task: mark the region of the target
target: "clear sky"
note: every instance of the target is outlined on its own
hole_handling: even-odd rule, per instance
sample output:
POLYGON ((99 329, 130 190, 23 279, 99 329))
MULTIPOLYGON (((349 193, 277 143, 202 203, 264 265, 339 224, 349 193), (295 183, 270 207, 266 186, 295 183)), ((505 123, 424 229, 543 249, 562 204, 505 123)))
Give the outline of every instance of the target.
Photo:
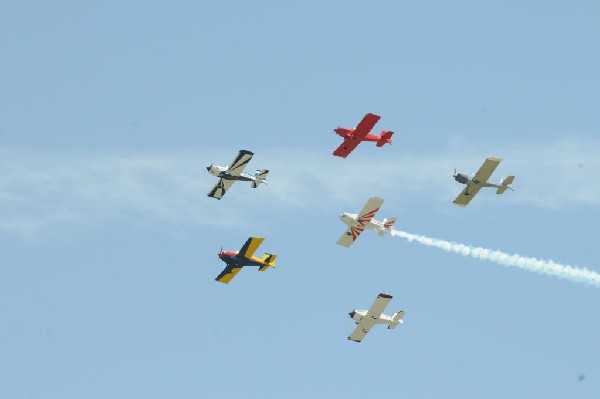
POLYGON ((282 2, 90 1, 6 1, 0 7, 0 398, 300 398, 313 397, 508 398, 597 398, 600 391, 600 288, 516 269, 366 232, 350 250, 334 244, 345 228, 338 218, 340 212, 357 212, 372 194, 386 198, 378 217, 396 216, 398 230, 599 270, 600 146, 600 2, 596 0, 558 1, 377 1, 282 2), (454 168, 473 173, 490 154, 504 158, 491 181, 514 173, 516 191, 499 196, 487 188, 464 210, 451 204, 462 187, 451 178, 454 168), (248 170, 268 168, 270 184, 254 189, 237 182, 221 202, 205 196, 216 181, 204 168, 211 164, 227 165, 241 148, 256 152, 248 170), (267 237, 260 250, 277 254, 277 267, 264 273, 243 269, 228 286, 213 281, 224 265, 216 256, 220 248, 235 251, 251 235, 267 237), (405 310, 405 324, 393 331, 375 327, 361 345, 345 340, 355 325, 346 314, 354 308, 366 309, 380 291, 394 296, 386 313, 405 310), (345 160, 330 155, 341 141, 332 128, 355 125, 367 111, 383 116, 376 128, 395 131, 394 144, 379 149, 366 142, 345 160))

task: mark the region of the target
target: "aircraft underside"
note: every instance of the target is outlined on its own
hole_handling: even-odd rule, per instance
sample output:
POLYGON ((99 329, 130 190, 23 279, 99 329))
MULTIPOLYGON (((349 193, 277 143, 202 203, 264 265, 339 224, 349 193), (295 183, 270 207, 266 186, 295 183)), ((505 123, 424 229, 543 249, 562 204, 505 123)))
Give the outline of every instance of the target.
POLYGON ((220 173, 219 177, 227 180, 246 181, 253 181, 257 179, 253 176, 243 173, 242 174, 238 176, 234 176, 227 173, 220 173))

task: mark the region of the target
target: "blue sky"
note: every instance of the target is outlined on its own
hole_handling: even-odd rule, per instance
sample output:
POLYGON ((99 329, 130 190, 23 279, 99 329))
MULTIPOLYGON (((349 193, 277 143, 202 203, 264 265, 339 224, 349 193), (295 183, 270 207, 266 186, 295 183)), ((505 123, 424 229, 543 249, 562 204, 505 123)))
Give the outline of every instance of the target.
POLYGON ((0 5, 0 357, 0 397, 47 398, 348 397, 403 395, 416 398, 597 397, 600 388, 598 288, 515 269, 368 232, 350 250, 334 245, 344 228, 337 214, 358 211, 370 195, 386 198, 378 217, 396 216, 398 230, 600 270, 597 236, 600 200, 599 80, 600 1, 569 2, 358 2, 157 2, 22 2, 0 5), (256 152, 248 170, 270 168, 270 184, 255 190, 237 183, 221 202, 205 197, 215 181, 204 169, 208 164, 228 164, 240 148, 256 152), (492 180, 515 173, 515 191, 499 196, 486 189, 465 210, 450 204, 462 187, 452 180, 453 168, 472 173, 488 155, 504 157, 492 180), (250 235, 267 237, 260 250, 279 254, 275 271, 242 270, 228 287, 213 281, 224 265, 215 257, 220 247, 236 251, 250 235), (367 143, 345 160, 330 156, 341 140, 331 130, 339 125, 354 126, 367 111, 383 116, 376 128, 395 131, 394 144, 380 149, 367 143), (346 312, 368 307, 380 291, 394 296, 387 313, 406 310, 405 324, 396 330, 374 329, 361 345, 345 340, 354 325, 346 312))

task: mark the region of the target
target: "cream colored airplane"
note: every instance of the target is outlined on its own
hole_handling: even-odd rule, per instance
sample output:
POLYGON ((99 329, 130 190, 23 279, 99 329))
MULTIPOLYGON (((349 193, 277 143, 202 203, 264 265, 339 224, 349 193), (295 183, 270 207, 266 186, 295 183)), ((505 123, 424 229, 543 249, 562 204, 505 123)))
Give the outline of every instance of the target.
POLYGON ((466 207, 473 198, 479 191, 482 187, 492 187, 497 188, 496 194, 502 194, 508 189, 513 190, 510 186, 514 180, 515 176, 508 176, 506 179, 502 178, 499 185, 487 182, 488 180, 503 158, 493 157, 488 157, 478 171, 471 178, 467 174, 455 172, 453 176, 456 181, 466 185, 465 189, 463 190, 453 202, 456 205, 462 207, 466 207))
POLYGON ((371 197, 360 212, 358 214, 342 213, 339 217, 348 227, 347 231, 341 236, 337 242, 337 244, 346 247, 350 247, 359 235, 363 232, 365 228, 376 232, 381 236, 385 235, 388 231, 393 231, 394 229, 393 225, 397 219, 394 216, 381 222, 372 218, 380 208, 384 201, 383 199, 376 197, 371 197))
POLYGON ((269 171, 265 169, 256 171, 254 175, 243 173, 244 168, 249 162, 254 154, 250 151, 246 150, 240 150, 237 156, 228 167, 223 166, 211 165, 207 167, 207 171, 212 175, 218 177, 219 179, 215 186, 208 194, 209 197, 212 197, 220 200, 235 181, 250 181, 253 188, 256 188, 263 183, 267 184, 266 177, 269 171))
POLYGON ((349 316, 356 322, 357 326, 348 338, 348 340, 352 340, 356 342, 361 342, 373 326, 377 324, 387 324, 389 329, 393 329, 403 322, 403 319, 405 312, 401 311, 394 313, 392 317, 383 314, 383 312, 392 298, 392 296, 382 293, 380 293, 371 307, 367 310, 354 310, 349 313, 349 316))

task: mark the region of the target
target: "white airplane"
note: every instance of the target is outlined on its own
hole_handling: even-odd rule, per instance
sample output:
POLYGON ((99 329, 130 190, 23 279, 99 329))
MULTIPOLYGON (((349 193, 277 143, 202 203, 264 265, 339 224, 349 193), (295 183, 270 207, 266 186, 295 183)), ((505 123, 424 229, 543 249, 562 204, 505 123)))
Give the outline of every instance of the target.
POLYGON ((246 150, 241 150, 235 159, 228 167, 211 165, 207 169, 210 174, 219 178, 219 180, 212 190, 207 195, 220 200, 226 192, 236 180, 247 181, 251 181, 253 189, 263 183, 267 184, 266 177, 269 171, 264 169, 262 170, 257 170, 254 175, 243 173, 244 168, 251 159, 254 153, 246 150))
POLYGON ((515 176, 508 176, 506 179, 502 178, 499 185, 486 182, 502 160, 502 158, 494 157, 488 157, 477 172, 470 178, 467 174, 455 172, 453 176, 455 180, 462 184, 466 184, 465 188, 453 202, 456 205, 462 207, 466 207, 472 199, 479 191, 482 187, 492 187, 497 188, 496 194, 502 194, 508 189, 513 190, 510 186, 514 180, 515 176))
POLYGON ((358 324, 349 337, 348 340, 352 340, 356 342, 361 342, 373 326, 377 324, 387 324, 389 329, 393 329, 398 326, 398 324, 403 323, 403 319, 405 312, 401 311, 394 313, 392 317, 383 314, 383 312, 392 298, 392 296, 382 293, 380 293, 369 310, 354 310, 349 312, 349 316, 358 324))
POLYGON ((357 214, 342 213, 339 217, 348 227, 347 231, 341 236, 337 242, 337 244, 346 247, 350 247, 356 239, 363 231, 365 228, 377 232, 380 236, 384 236, 386 232, 394 230, 393 224, 396 222, 396 218, 392 217, 381 222, 374 219, 373 218, 375 214, 380 208, 384 200, 377 197, 371 197, 360 212, 357 214))

